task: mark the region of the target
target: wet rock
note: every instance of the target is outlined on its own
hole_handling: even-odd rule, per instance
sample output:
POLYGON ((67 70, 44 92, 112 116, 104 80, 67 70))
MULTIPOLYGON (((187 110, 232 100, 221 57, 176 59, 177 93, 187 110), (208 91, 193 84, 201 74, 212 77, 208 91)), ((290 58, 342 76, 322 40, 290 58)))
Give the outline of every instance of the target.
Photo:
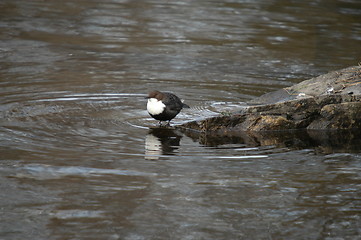
POLYGON ((185 135, 200 143, 202 145, 212 147, 216 147, 220 145, 235 144, 243 144, 248 147, 273 146, 277 146, 277 148, 300 149, 314 149, 316 153, 322 153, 327 154, 339 152, 359 152, 361 141, 361 129, 329 131, 330 130, 318 130, 302 129, 300 130, 274 131, 229 131, 226 135, 221 133, 213 132, 201 132, 189 130, 184 130, 185 135))
POLYGON ((242 108, 240 112, 210 118, 199 121, 189 122, 178 127, 187 130, 195 130, 201 132, 224 134, 229 134, 235 131, 254 131, 254 132, 287 130, 298 129, 320 129, 324 130, 333 129, 361 129, 361 66, 356 66, 333 72, 305 81, 290 87, 266 94, 250 102, 250 105, 242 108))
POLYGON ((279 102, 283 102, 291 100, 326 95, 342 95, 346 94, 355 95, 361 95, 361 66, 356 66, 328 73, 302 82, 293 86, 281 89, 273 92, 267 93, 249 102, 255 104, 266 104, 279 102))
POLYGON ((345 102, 347 103, 334 104, 330 104, 323 107, 320 112, 320 117, 313 121, 307 128, 310 129, 352 129, 361 128, 361 102, 345 102))

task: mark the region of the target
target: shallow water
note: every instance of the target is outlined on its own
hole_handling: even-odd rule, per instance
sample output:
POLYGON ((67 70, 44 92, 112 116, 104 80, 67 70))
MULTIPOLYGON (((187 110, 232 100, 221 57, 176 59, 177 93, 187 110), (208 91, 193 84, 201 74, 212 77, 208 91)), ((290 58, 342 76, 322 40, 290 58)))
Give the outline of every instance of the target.
POLYGON ((361 233, 361 207, 360 191, 361 148, 360 137, 355 133, 293 133, 278 133, 274 136, 233 136, 222 138, 185 133, 175 128, 157 128, 157 122, 149 117, 145 109, 145 94, 154 89, 176 92, 190 107, 174 118, 173 125, 242 108, 243 102, 260 95, 326 72, 358 64, 361 48, 361 6, 359 1, 308 1, 300 3, 292 1, 90 1, 48 1, 2 0, 0 4, 0 191, 0 239, 356 239, 361 233))

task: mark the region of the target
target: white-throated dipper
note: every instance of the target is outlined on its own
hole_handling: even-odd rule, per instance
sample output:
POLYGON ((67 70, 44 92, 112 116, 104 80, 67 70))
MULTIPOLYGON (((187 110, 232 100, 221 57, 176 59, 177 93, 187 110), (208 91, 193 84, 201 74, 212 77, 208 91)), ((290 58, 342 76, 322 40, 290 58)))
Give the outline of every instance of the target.
POLYGON ((168 121, 168 125, 169 125, 171 120, 184 108, 189 108, 189 106, 188 105, 183 103, 177 96, 171 93, 165 92, 155 91, 151 91, 153 92, 150 92, 147 98, 148 99, 147 106, 147 110, 148 112, 154 119, 159 120, 159 124, 161 125, 161 121, 168 121))

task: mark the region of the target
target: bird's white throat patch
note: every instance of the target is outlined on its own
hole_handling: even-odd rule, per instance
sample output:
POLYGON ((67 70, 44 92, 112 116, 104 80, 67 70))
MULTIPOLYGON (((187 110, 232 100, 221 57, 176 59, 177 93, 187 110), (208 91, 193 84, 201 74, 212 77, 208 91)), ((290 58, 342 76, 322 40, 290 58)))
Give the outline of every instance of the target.
POLYGON ((149 98, 147 104, 147 110, 149 113, 153 115, 157 115, 163 112, 166 106, 160 101, 155 98, 149 98))

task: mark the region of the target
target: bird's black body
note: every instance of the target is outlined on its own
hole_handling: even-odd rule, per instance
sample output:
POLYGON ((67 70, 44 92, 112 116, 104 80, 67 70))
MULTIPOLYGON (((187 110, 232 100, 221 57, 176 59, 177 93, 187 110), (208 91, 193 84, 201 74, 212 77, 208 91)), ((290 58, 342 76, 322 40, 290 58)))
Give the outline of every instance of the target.
POLYGON ((150 93, 149 92, 147 108, 149 114, 155 119, 161 121, 169 121, 168 123, 184 108, 189 108, 189 106, 188 105, 183 103, 177 96, 171 93, 165 92, 154 91, 150 93), (157 105, 156 110, 154 110, 154 105, 157 105))
POLYGON ((182 109, 184 105, 179 98, 175 95, 174 94, 165 92, 164 95, 163 99, 161 99, 162 102, 165 106, 165 108, 163 112, 157 115, 154 115, 150 114, 151 116, 157 120, 164 121, 168 121, 174 118, 182 109))

